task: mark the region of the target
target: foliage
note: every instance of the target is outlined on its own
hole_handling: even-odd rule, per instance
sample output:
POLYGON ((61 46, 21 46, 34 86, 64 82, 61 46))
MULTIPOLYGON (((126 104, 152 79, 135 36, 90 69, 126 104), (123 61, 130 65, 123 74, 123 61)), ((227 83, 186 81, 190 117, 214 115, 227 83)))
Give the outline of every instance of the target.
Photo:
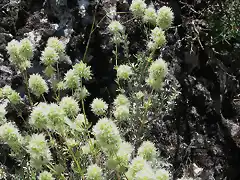
POLYGON ((85 100, 89 93, 84 85, 84 81, 89 81, 93 75, 90 67, 83 60, 73 65, 62 78, 58 65, 67 57, 65 50, 66 45, 56 37, 50 37, 44 50, 39 58, 45 69, 43 75, 35 74, 27 74, 26 70, 30 67, 34 52, 34 43, 25 38, 19 42, 15 40, 9 42, 7 49, 10 56, 10 60, 16 69, 20 69, 27 90, 24 98, 29 101, 24 101, 9 85, 1 89, 2 99, 8 100, 8 106, 15 106, 18 102, 28 108, 29 117, 25 118, 21 117, 25 125, 24 130, 6 118, 7 110, 5 105, 0 105, 0 137, 1 143, 6 144, 10 147, 12 152, 11 156, 19 162, 21 169, 15 174, 16 178, 49 180, 56 179, 80 179, 97 180, 104 179, 153 180, 161 179, 166 180, 170 178, 170 173, 162 168, 160 155, 154 143, 150 141, 149 133, 152 126, 171 110, 179 93, 177 83, 167 88, 170 79, 168 63, 161 58, 155 58, 157 52, 166 43, 165 30, 169 28, 174 17, 170 8, 164 7, 157 12, 153 7, 148 7, 143 0, 135 0, 130 8, 136 18, 155 25, 154 29, 144 26, 150 40, 146 40, 146 50, 137 54, 126 56, 135 62, 119 64, 119 54, 118 50, 122 45, 127 51, 125 28, 120 21, 112 20, 108 28, 111 35, 111 41, 115 46, 115 63, 117 91, 119 93, 112 104, 108 104, 99 97, 95 97, 90 106, 85 108, 85 100), (86 113, 86 108, 90 108, 100 120, 93 126, 86 113), (51 95, 51 99, 45 98, 45 94, 51 95), (158 16, 156 24, 153 20, 155 16, 158 16))

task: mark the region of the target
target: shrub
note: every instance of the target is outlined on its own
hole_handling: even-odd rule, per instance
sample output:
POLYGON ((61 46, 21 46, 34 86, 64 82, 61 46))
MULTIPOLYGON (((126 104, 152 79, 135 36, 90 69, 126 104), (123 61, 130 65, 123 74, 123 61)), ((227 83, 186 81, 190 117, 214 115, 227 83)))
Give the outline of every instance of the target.
POLYGON ((9 105, 23 104, 30 115, 25 118, 21 116, 24 124, 24 128, 17 126, 6 118, 8 114, 5 105, 0 105, 0 140, 9 146, 15 154, 15 157, 22 166, 15 177, 23 176, 27 178, 44 180, 61 179, 81 179, 85 178, 89 180, 112 179, 146 180, 167 180, 172 175, 162 168, 160 156, 154 142, 150 141, 150 127, 158 123, 163 116, 170 111, 178 94, 176 82, 172 88, 165 90, 166 78, 170 77, 167 62, 160 58, 155 58, 158 50, 162 48, 166 42, 165 31, 171 24, 172 15, 170 9, 165 7, 157 12, 153 7, 149 6, 142 0, 134 0, 130 7, 134 17, 147 23, 160 26, 150 28, 144 25, 146 29, 146 36, 150 38, 145 50, 136 54, 129 54, 127 38, 125 28, 120 21, 112 19, 107 29, 111 33, 110 43, 113 42, 115 46, 114 54, 116 75, 117 95, 113 102, 107 103, 101 98, 94 97, 90 107, 86 106, 85 99, 90 95, 84 84, 94 77, 91 68, 83 61, 73 64, 63 76, 58 67, 66 55, 66 44, 55 37, 50 37, 45 48, 41 54, 40 61, 44 68, 45 75, 41 76, 38 74, 28 75, 27 70, 34 55, 34 46, 27 38, 20 41, 14 40, 8 43, 7 50, 10 56, 10 61, 16 69, 20 69, 26 88, 26 99, 22 100, 18 93, 9 86, 5 86, 1 89, 0 99, 9 100, 9 105), (86 112, 87 107, 100 119, 95 125, 91 125, 91 120, 86 112), (128 63, 119 57, 119 48, 123 50, 128 63), (45 99, 44 92, 51 97, 45 99), (149 114, 153 114, 154 120, 149 118, 149 114), (32 95, 38 97, 33 99, 32 95))

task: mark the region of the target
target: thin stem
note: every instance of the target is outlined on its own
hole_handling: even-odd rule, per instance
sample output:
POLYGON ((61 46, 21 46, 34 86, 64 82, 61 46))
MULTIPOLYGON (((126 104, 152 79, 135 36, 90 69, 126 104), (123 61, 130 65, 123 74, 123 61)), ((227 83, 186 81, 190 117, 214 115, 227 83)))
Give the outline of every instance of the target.
POLYGON ((68 147, 68 149, 73 159, 77 166, 79 172, 82 176, 82 170, 79 163, 76 158, 71 148, 68 147))
POLYGON ((86 49, 84 53, 83 60, 84 63, 86 58, 86 57, 90 42, 92 34, 94 29, 93 30, 94 26, 96 17, 94 14, 93 22, 91 28, 91 32, 90 32, 87 44, 86 49))
POLYGON ((25 70, 23 73, 24 82, 26 86, 26 89, 28 97, 31 107, 33 107, 33 103, 31 99, 30 92, 28 88, 28 82, 27 77, 27 73, 25 70))
POLYGON ((116 47, 114 48, 116 48, 115 53, 116 67, 117 67, 118 63, 118 45, 116 43, 116 47))
POLYGON ((42 97, 45 103, 47 103, 46 99, 45 98, 43 93, 42 96, 42 97))

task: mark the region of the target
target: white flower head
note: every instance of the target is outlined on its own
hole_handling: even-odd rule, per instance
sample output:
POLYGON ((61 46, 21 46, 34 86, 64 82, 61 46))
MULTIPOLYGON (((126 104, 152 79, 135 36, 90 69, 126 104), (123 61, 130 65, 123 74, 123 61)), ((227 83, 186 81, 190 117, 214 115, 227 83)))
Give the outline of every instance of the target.
POLYGON ((172 24, 174 17, 174 15, 171 8, 165 6, 161 7, 158 11, 157 18, 157 25, 163 29, 168 29, 172 24))
POLYGON ((124 31, 124 26, 118 21, 114 20, 113 22, 112 20, 108 27, 109 31, 113 34, 119 33, 123 33, 124 31))
POLYGON ((131 5, 130 6, 130 11, 132 11, 133 15, 138 18, 142 18, 144 14, 145 10, 147 6, 144 0, 133 0, 131 5))
POLYGON ((53 176, 50 172, 44 171, 40 173, 38 178, 40 179, 38 180, 53 180, 56 178, 53 178, 53 176))
POLYGON ((102 174, 102 169, 98 166, 95 164, 91 165, 87 168, 87 170, 86 179, 89 180, 101 180, 103 179, 102 174))
POLYGON ((78 103, 74 98, 70 97, 63 97, 59 104, 60 106, 60 108, 62 108, 68 117, 72 118, 73 117, 77 116, 77 115, 80 110, 79 105, 78 107, 78 103))
POLYGON ((160 169, 156 171, 156 180, 169 180, 170 179, 170 175, 169 172, 163 169, 160 169))
POLYGON ((120 65, 117 69, 117 76, 119 79, 128 80, 133 73, 132 68, 130 66, 126 65, 120 65))
POLYGON ((156 156, 157 154, 157 150, 154 144, 155 143, 153 143, 149 141, 144 141, 140 147, 139 147, 138 151, 138 155, 142 157, 146 160, 149 161, 153 160, 156 156))
POLYGON ((106 118, 101 118, 93 128, 93 132, 97 141, 98 141, 102 148, 107 150, 110 151, 114 151, 118 150, 119 146, 121 142, 121 139, 118 128, 117 127, 114 122, 106 118))
POLYGON ((154 25, 156 24, 157 14, 155 8, 153 6, 149 6, 145 11, 143 19, 144 22, 147 23, 154 25))
POLYGON ((43 95, 43 93, 47 93, 48 91, 48 87, 46 81, 38 74, 32 74, 34 75, 30 75, 29 82, 28 80, 29 87, 33 94, 37 96, 37 97, 41 97, 39 96, 43 95))
POLYGON ((100 116, 104 115, 106 112, 108 108, 108 104, 104 101, 102 99, 96 98, 95 98, 92 103, 91 106, 92 111, 95 115, 100 116))

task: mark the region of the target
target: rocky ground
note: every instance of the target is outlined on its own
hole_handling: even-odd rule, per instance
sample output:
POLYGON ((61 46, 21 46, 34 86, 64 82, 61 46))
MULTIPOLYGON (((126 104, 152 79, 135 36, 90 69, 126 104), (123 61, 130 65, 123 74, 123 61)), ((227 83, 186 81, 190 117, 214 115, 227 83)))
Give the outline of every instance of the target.
MULTIPOLYGON (((175 15, 174 28, 168 32, 168 43, 164 49, 163 54, 164 59, 174 61, 176 67, 175 75, 181 86, 181 94, 173 114, 163 118, 164 127, 157 127, 153 128, 153 134, 158 140, 158 146, 161 150, 164 157, 168 158, 173 167, 174 180, 185 173, 191 176, 205 180, 220 180, 224 179, 235 180, 240 180, 240 128, 238 120, 240 116, 240 63, 239 58, 240 42, 233 40, 229 44, 225 43, 211 44, 210 38, 212 35, 204 16, 199 13, 209 6, 209 2, 196 1, 192 2, 186 0, 182 2, 175 0, 166 1, 154 0, 155 7, 167 4, 172 7, 175 15)), ((93 20, 93 13, 95 5, 94 1, 74 0, 70 1, 59 0, 57 6, 55 0, 23 0, 19 3, 15 0, 1 0, 0 5, 0 87, 9 84, 20 92, 25 93, 21 86, 22 80, 9 64, 8 57, 5 47, 11 39, 21 39, 26 36, 37 38, 38 43, 35 55, 38 56, 45 46, 47 38, 53 36, 62 37, 67 43, 67 53, 73 62, 83 58, 93 20)), ((87 59, 92 67, 95 79, 86 85, 93 97, 99 96, 107 98, 111 92, 114 97, 114 73, 110 59, 112 55, 112 50, 108 43, 109 36, 105 30, 108 21, 104 20, 94 32, 91 37, 87 59)), ((141 49, 141 32, 138 26, 132 22, 127 29, 130 41, 130 52, 134 53, 141 49)), ((128 3, 104 0, 97 8, 96 23, 106 14, 104 10, 114 5, 118 11, 128 11, 128 3)), ((30 72, 38 72, 42 70, 36 57, 30 72)), ((68 69, 69 65, 65 64, 61 69, 63 74, 68 69)), ((121 19, 130 19, 129 15, 122 15, 121 19)))

